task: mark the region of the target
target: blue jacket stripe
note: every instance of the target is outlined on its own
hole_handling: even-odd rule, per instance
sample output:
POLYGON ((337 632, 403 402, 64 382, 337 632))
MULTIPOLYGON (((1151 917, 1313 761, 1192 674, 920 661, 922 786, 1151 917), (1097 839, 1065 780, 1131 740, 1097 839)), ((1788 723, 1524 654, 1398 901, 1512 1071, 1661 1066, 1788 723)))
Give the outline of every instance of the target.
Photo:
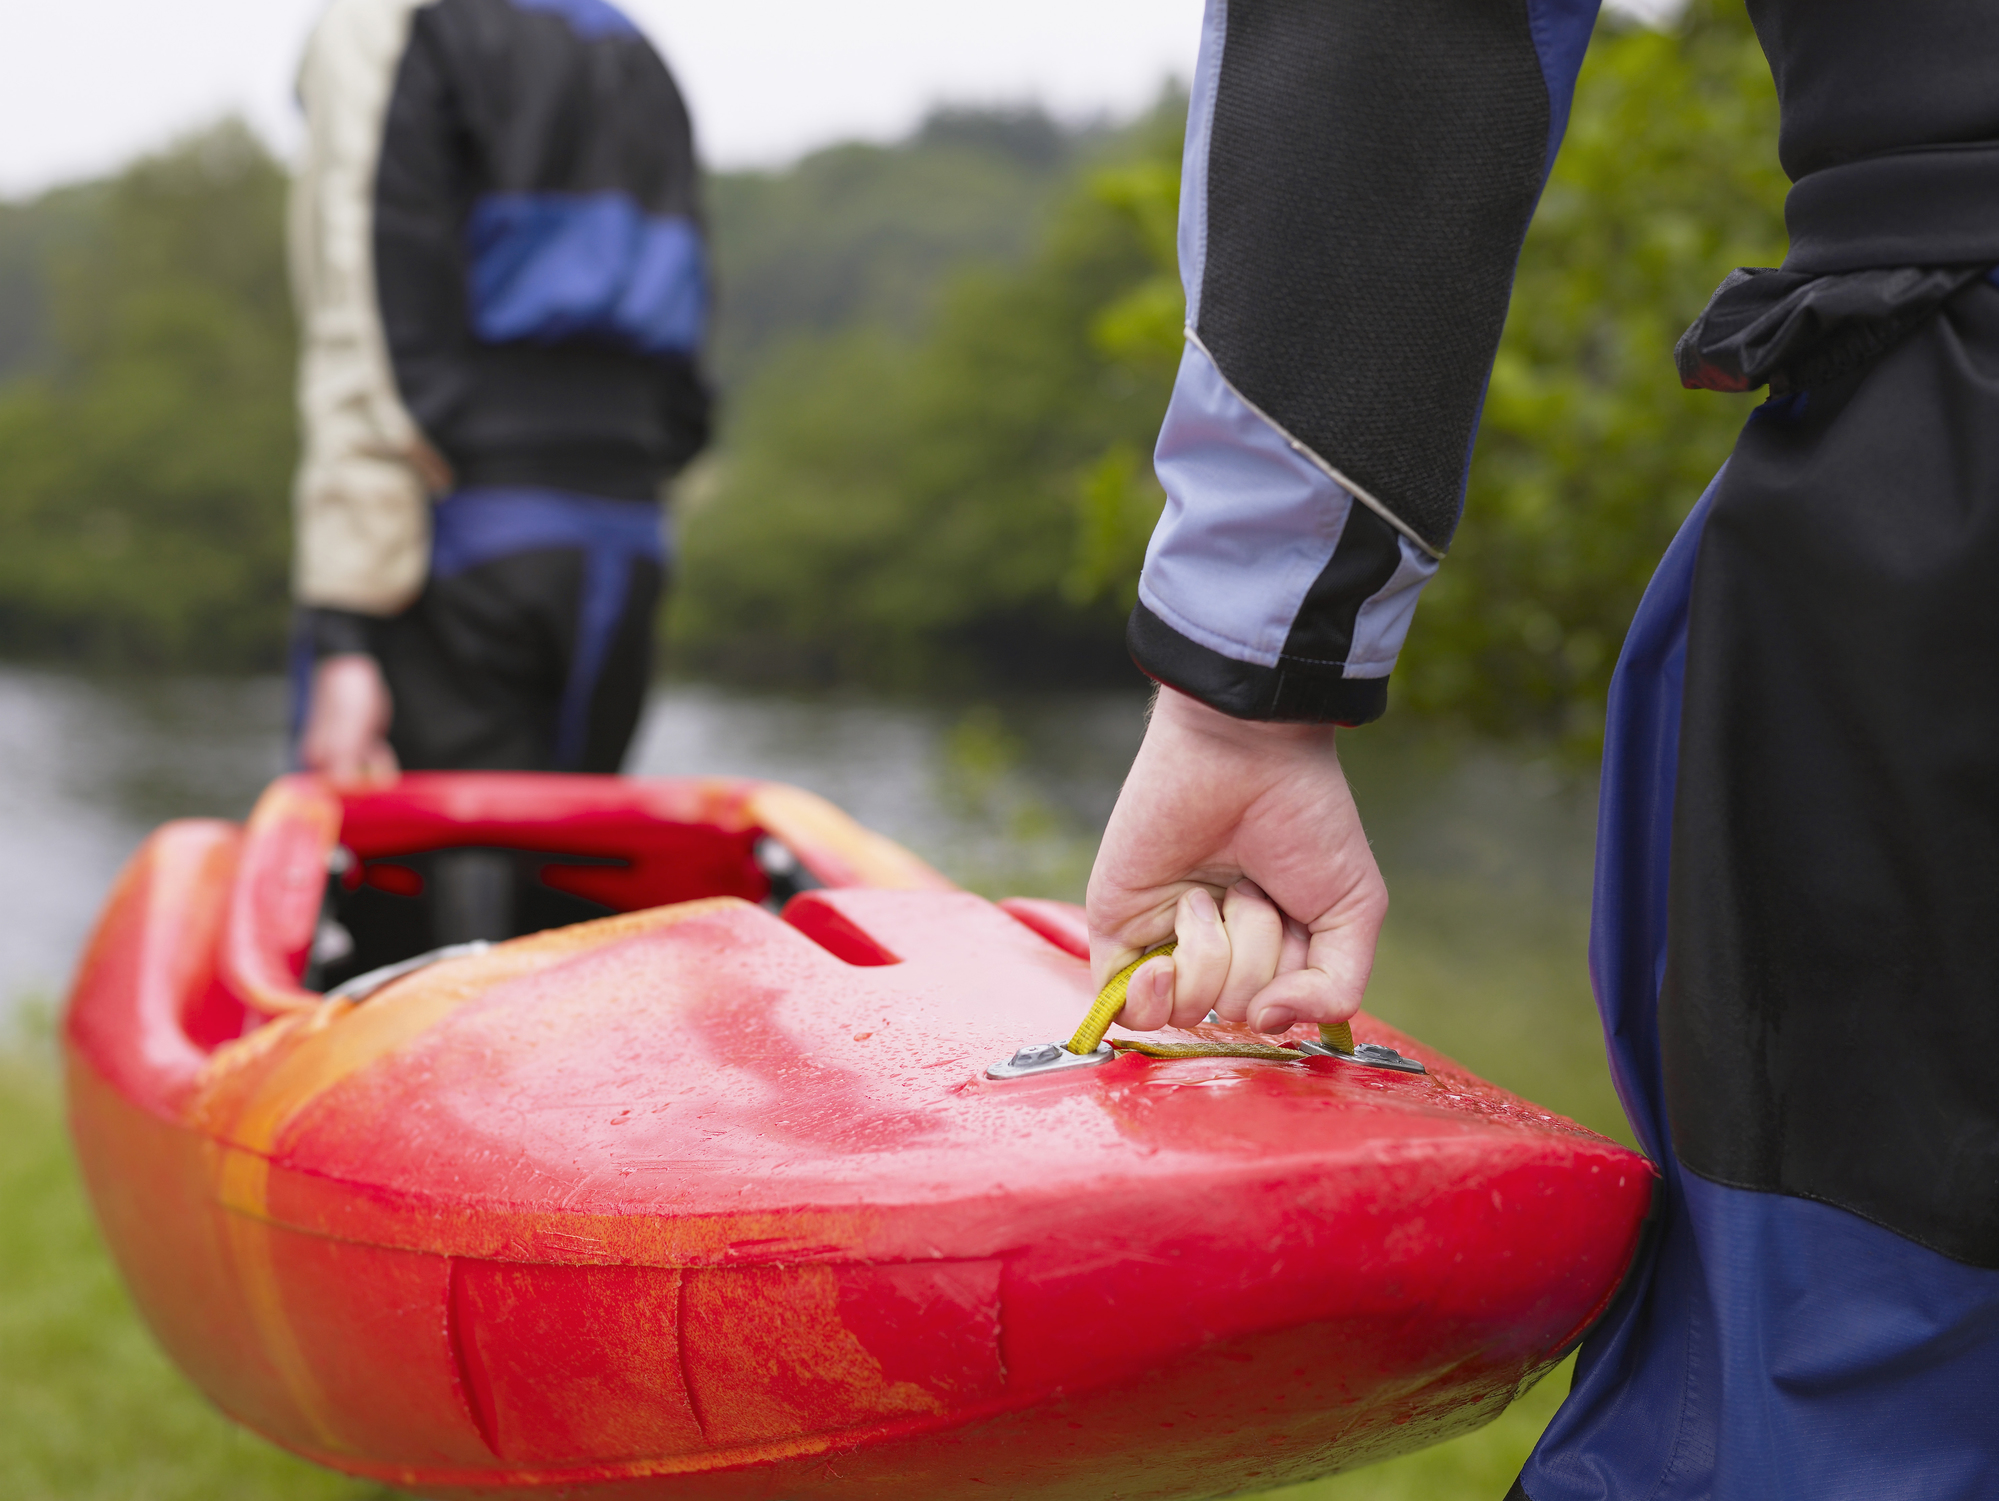
POLYGON ((486 343, 548 342, 595 335, 648 354, 691 354, 702 343, 708 295, 699 228, 687 217, 646 215, 625 192, 591 194, 504 193, 484 195, 475 205, 465 228, 471 321, 476 335, 486 343))

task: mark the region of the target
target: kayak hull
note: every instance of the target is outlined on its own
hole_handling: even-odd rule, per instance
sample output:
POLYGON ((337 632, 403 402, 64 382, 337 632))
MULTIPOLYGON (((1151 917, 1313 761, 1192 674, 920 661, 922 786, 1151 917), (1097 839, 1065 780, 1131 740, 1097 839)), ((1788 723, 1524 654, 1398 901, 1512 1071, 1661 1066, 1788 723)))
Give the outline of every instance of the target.
MULTIPOLYGON (((1425 1060, 1430 1074, 1398 1075, 1345 1062, 1138 1058, 1006 1084, 983 1077, 989 1061, 1065 1030, 1089 1000, 1087 972, 1059 908, 999 909, 907 864, 901 891, 854 883, 794 897, 780 917, 739 894, 681 902, 532 936, 415 973, 361 1002, 319 1001, 244 1032, 245 1005, 284 982, 296 923, 243 921, 245 870, 264 892, 288 888, 268 848, 283 819, 173 825, 154 836, 119 883, 80 976, 66 1022, 72 1130, 106 1238, 159 1341, 201 1389, 237 1420, 317 1462, 433 1497, 1198 1497, 1279 1486, 1400 1453, 1479 1426, 1548 1368, 1605 1306, 1637 1251, 1654 1174, 1637 1155, 1529 1106, 1366 1017, 1356 1033, 1425 1060)), ((326 851, 306 841, 293 855, 316 874, 326 851)))

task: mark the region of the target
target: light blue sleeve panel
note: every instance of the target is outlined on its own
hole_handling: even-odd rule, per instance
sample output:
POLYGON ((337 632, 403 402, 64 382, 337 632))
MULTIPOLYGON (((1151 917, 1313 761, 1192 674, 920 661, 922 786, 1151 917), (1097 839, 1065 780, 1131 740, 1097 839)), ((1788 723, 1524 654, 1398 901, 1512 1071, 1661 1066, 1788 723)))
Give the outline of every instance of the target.
POLYGON ((1357 679, 1385 679, 1391 673, 1410 627, 1422 589, 1438 569, 1440 560, 1406 536, 1396 537, 1399 561, 1395 571, 1378 590, 1364 599, 1360 605, 1345 666, 1346 677, 1357 679))
POLYGON ((1171 403, 1155 453, 1155 468, 1168 497, 1148 547, 1139 589, 1140 601, 1164 622, 1209 650, 1241 662, 1275 668, 1302 602, 1338 544, 1353 502, 1351 496, 1230 388, 1201 344, 1187 341, 1171 403))

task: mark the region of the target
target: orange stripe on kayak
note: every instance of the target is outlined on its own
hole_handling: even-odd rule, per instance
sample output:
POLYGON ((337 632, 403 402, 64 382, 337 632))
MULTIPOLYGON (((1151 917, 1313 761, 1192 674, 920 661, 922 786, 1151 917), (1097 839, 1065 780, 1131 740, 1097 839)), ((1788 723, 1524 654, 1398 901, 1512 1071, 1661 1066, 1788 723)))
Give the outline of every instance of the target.
POLYGON ((335 1450, 345 1450, 332 1417, 332 1409, 314 1374, 286 1310, 281 1281, 274 1262, 271 1227, 264 1214, 269 1166, 267 1159, 217 1144, 210 1145, 219 1199, 230 1212, 222 1215, 223 1243, 235 1273, 234 1281, 266 1358, 279 1377, 293 1405, 321 1443, 335 1450))
POLYGON ((494 1208, 378 1191, 358 1192, 354 1184, 292 1172, 280 1166, 271 1171, 280 1207, 267 1211, 272 1222, 306 1234, 407 1252, 520 1262, 583 1265, 617 1264, 672 1268, 760 1264, 922 1259, 929 1249, 918 1231, 890 1243, 882 1240, 898 1224, 894 1214, 875 1206, 781 1210, 739 1215, 677 1212, 601 1213, 565 1210, 494 1208))
POLYGON ((340 799, 320 776, 293 774, 274 781, 258 801, 245 828, 244 861, 238 868, 225 929, 224 979, 247 1006, 273 1016, 313 1008, 317 997, 303 988, 263 945, 274 940, 303 945, 310 937, 322 897, 324 857, 338 842, 344 814, 340 799), (303 863, 292 857, 302 841, 313 854, 303 863))
POLYGON ((952 882, 897 843, 861 825, 830 802, 804 790, 777 782, 757 785, 744 802, 749 819, 794 852, 823 880, 834 886, 865 886, 884 889, 956 891, 952 882))

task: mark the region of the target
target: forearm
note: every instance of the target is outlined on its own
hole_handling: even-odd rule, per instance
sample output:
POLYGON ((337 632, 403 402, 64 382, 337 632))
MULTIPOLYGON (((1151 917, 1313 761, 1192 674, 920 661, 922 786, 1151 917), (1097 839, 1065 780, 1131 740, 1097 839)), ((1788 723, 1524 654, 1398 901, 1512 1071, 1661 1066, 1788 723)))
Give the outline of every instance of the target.
POLYGON ((299 765, 326 775, 338 784, 357 785, 390 781, 399 773, 397 758, 387 742, 395 707, 378 655, 379 617, 330 607, 300 607, 295 624, 299 646, 307 653, 311 664, 303 684, 305 696, 297 746, 299 765))
POLYGON ((328 656, 316 662, 309 679, 305 712, 297 748, 299 763, 307 770, 322 772, 338 785, 360 785, 393 781, 399 772, 397 759, 387 740, 395 708, 381 668, 373 656, 359 651, 328 656))
POLYGON ((374 616, 394 615, 414 602, 429 570, 430 506, 426 488, 412 463, 338 449, 328 454, 308 451, 295 485, 293 597, 298 606, 374 616))

